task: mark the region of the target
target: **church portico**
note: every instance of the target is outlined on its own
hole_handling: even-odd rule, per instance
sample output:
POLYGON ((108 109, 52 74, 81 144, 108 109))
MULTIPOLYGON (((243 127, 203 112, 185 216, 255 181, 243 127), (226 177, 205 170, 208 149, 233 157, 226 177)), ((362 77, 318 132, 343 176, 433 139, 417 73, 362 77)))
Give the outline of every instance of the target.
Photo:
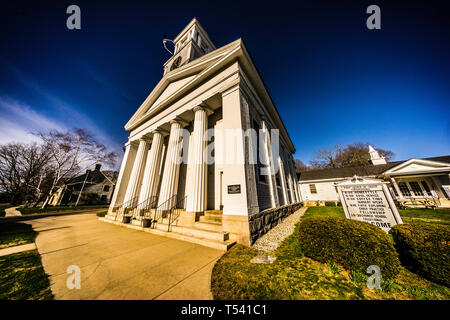
POLYGON ((178 43, 174 54, 165 65, 163 78, 124 127, 130 132, 117 184, 107 218, 115 221, 128 223, 130 219, 133 226, 180 234, 204 242, 208 245, 226 248, 235 241, 249 245, 256 239, 252 232, 259 235, 268 230, 284 217, 280 212, 289 213, 298 206, 298 201, 292 155, 295 149, 262 81, 256 71, 241 39, 218 49, 210 45, 209 37, 195 18, 185 29, 186 35, 177 37, 186 41, 182 46, 178 43), (195 41, 194 56, 188 55, 183 51, 190 41, 195 41), (264 211, 265 218, 272 214, 275 218, 255 219, 250 218, 264 211), (202 53, 196 50, 204 45, 210 48, 202 53), (252 225, 253 221, 258 221, 259 228, 252 225), (200 39, 208 39, 199 46, 200 39), (132 210, 123 210, 124 206, 132 210))

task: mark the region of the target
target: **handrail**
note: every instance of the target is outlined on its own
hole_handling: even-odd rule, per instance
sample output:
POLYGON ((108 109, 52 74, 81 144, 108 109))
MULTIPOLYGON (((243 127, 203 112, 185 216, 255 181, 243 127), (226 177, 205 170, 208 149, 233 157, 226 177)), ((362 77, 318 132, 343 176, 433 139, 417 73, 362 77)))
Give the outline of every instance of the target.
POLYGON ((153 222, 153 228, 154 228, 156 224, 161 220, 159 219, 166 218, 162 216, 170 212, 177 198, 177 195, 175 194, 165 201, 160 204, 156 209, 153 215, 152 224, 153 222))
POLYGON ((158 200, 158 196, 155 195, 148 198, 137 205, 137 209, 140 210, 139 215, 141 218, 141 227, 143 227, 143 222, 145 217, 151 216, 151 209, 155 209, 157 205, 158 200))
POLYGON ((117 219, 117 217, 119 213, 120 211, 123 216, 124 214, 126 209, 134 209, 138 200, 138 198, 137 196, 121 204, 116 211, 115 222, 117 219))
POLYGON ((177 201, 177 202, 171 209, 169 214, 168 231, 169 232, 171 231, 171 227, 173 224, 179 217, 181 213, 185 208, 185 205, 187 197, 186 195, 185 197, 177 201))

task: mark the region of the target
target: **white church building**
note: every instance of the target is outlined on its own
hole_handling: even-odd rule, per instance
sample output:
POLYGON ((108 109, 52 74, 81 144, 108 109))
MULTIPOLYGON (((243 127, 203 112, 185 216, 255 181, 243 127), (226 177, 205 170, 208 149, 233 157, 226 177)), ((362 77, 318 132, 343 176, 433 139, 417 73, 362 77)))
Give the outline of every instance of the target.
POLYGON ((295 149, 281 118, 243 42, 239 39, 217 49, 198 21, 194 19, 174 38, 174 52, 164 65, 163 77, 126 124, 125 129, 130 132, 112 201, 105 221, 219 248, 226 249, 235 242, 249 245, 301 205, 293 157, 295 149))
POLYGON ((355 175, 370 178, 378 178, 389 182, 389 189, 394 199, 399 207, 450 207, 450 156, 444 156, 420 159, 414 158, 404 161, 387 162, 373 147, 369 146, 370 163, 366 166, 354 167, 333 168, 300 172, 298 174, 300 198, 305 205, 323 205, 327 201, 340 202, 336 185, 340 182, 347 180, 355 175))

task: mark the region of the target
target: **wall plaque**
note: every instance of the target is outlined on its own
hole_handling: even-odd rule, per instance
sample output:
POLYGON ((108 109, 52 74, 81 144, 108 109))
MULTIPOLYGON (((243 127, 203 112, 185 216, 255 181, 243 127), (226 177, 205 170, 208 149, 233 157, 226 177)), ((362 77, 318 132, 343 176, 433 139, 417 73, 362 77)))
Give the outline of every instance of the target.
POLYGON ((241 192, 241 185, 239 184, 235 185, 228 185, 228 194, 240 194, 241 192))

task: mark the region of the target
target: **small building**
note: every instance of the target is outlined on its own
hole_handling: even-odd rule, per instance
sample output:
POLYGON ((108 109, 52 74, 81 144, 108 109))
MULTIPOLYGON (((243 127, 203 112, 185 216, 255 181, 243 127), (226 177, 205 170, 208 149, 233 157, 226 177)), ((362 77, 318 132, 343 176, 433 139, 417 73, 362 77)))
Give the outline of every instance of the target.
POLYGON ((299 193, 303 202, 308 205, 320 205, 327 201, 339 201, 336 184, 355 175, 370 178, 380 178, 389 182, 389 189, 393 197, 401 206, 420 207, 424 206, 437 207, 450 207, 450 155, 420 159, 414 158, 403 161, 388 162, 378 154, 376 150, 370 146, 369 148, 370 160, 367 166, 335 168, 298 172, 299 193))
POLYGON ((93 170, 85 170, 87 172, 68 181, 58 189, 50 199, 49 204, 54 206, 59 205, 66 205, 70 206, 75 205, 92 205, 109 204, 113 194, 118 173, 114 171, 100 171, 101 165, 96 163, 93 170))

